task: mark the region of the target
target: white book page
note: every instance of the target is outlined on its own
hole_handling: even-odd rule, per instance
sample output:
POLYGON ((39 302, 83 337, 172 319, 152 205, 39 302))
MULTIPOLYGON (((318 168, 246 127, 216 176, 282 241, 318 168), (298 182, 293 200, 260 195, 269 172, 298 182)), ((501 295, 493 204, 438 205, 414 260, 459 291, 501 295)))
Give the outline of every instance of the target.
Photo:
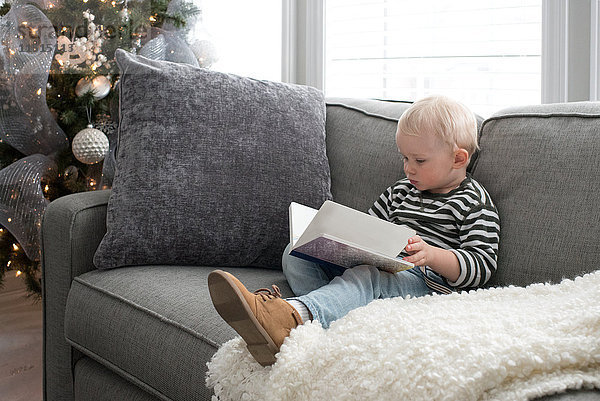
POLYGON ((290 241, 293 247, 304 232, 311 222, 316 214, 317 214, 318 210, 295 202, 292 202, 289 207, 289 217, 290 237, 290 241))
POLYGON ((322 235, 327 234, 366 249, 391 257, 397 256, 407 244, 410 237, 414 236, 416 232, 408 227, 392 223, 331 201, 326 201, 319 210, 318 214, 313 218, 309 225, 296 243, 296 248, 322 235))

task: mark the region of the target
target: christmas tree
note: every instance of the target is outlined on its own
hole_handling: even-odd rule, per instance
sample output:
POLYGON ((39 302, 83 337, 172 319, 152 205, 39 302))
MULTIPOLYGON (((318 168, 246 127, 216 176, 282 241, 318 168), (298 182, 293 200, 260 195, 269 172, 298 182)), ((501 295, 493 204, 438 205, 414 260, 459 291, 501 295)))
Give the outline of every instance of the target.
POLYGON ((13 3, 0 8, 0 130, 0 287, 5 273, 10 270, 23 277, 30 295, 40 295, 40 229, 43 212, 50 201, 68 194, 111 187, 112 179, 112 162, 109 144, 114 138, 117 122, 118 93, 114 89, 119 77, 113 54, 116 49, 121 48, 152 58, 208 66, 211 61, 207 59, 206 46, 187 47, 187 34, 192 22, 199 23, 201 16, 200 10, 191 3, 180 0, 41 0, 37 5, 13 3))

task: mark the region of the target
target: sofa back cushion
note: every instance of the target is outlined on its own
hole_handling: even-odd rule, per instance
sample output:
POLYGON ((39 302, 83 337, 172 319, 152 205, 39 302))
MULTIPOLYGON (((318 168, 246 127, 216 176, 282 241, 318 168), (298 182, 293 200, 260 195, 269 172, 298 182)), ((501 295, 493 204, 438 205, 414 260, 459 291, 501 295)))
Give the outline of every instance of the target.
POLYGON ((510 284, 521 285, 543 281, 559 282, 563 277, 571 278, 596 269, 600 258, 600 208, 597 203, 600 196, 600 103, 583 102, 511 108, 500 112, 483 123, 480 140, 481 151, 474 169, 474 177, 487 188, 499 211, 501 224, 498 271, 489 284, 504 285, 510 284))
POLYGON ((330 197, 329 167, 325 147, 325 105, 322 93, 310 87, 255 80, 175 63, 151 60, 117 49, 116 57, 120 70, 120 120, 116 162, 117 168, 107 212, 107 232, 94 257, 95 266, 102 268, 147 264, 223 266, 253 266, 281 268, 281 255, 289 240, 288 223, 288 206, 293 200, 317 208, 330 197))
POLYGON ((326 130, 327 154, 330 162, 331 176, 331 189, 334 201, 365 212, 371 207, 380 194, 397 180, 404 177, 403 164, 395 142, 395 134, 398 119, 411 104, 407 102, 387 102, 375 100, 336 98, 328 98, 326 130))

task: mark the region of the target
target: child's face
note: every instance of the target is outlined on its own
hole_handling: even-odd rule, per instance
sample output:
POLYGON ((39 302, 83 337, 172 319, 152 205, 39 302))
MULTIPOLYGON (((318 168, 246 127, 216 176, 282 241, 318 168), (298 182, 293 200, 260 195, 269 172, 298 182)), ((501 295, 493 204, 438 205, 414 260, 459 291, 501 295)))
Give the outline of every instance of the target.
POLYGON ((434 193, 447 193, 458 186, 465 177, 466 170, 461 163, 458 169, 457 156, 458 146, 454 149, 435 135, 425 132, 418 136, 414 136, 402 134, 397 135, 397 144, 404 161, 404 171, 407 177, 414 186, 421 191, 428 191, 434 193))

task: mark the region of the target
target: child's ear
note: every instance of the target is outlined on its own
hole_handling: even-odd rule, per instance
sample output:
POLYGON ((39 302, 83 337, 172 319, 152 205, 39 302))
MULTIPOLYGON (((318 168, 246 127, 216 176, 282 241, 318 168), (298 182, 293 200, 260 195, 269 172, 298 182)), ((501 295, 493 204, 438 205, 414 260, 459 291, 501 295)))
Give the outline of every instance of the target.
POLYGON ((458 168, 462 168, 467 166, 469 162, 469 155, 468 151, 462 148, 460 148, 454 152, 454 167, 458 169, 458 168))

